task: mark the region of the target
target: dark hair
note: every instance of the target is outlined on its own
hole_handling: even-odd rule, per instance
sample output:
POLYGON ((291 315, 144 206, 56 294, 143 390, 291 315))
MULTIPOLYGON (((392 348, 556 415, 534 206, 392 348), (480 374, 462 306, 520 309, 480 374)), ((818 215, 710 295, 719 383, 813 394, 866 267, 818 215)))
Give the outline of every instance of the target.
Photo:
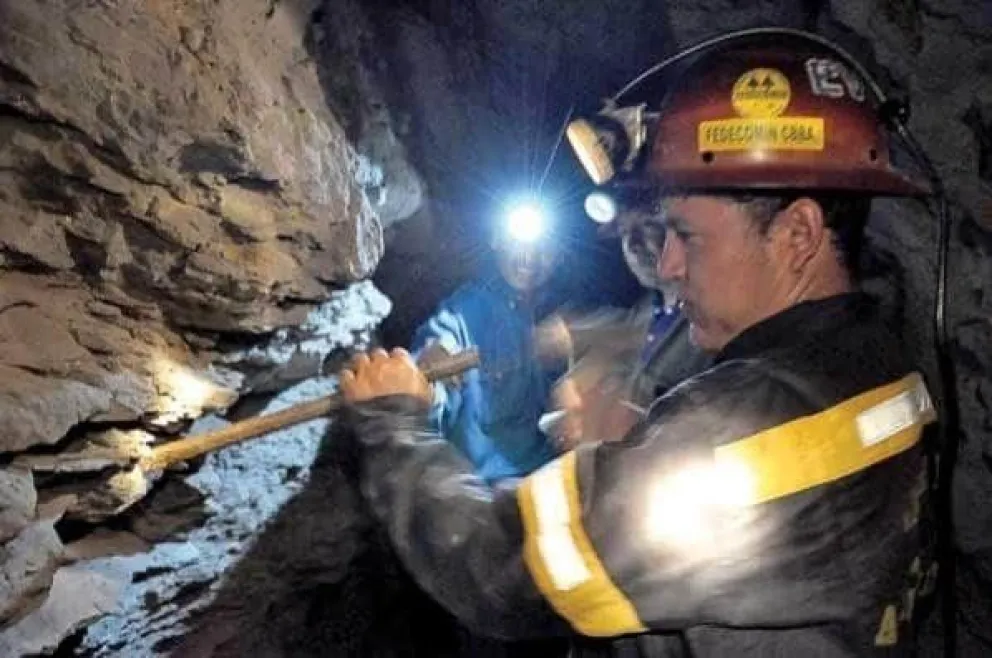
POLYGON ((767 194, 735 194, 728 197, 734 202, 744 206, 763 234, 768 231, 776 215, 800 198, 809 198, 821 207, 825 221, 825 226, 831 231, 833 244, 840 254, 845 267, 853 279, 857 280, 859 273, 859 265, 864 232, 869 217, 871 206, 871 198, 865 195, 836 192, 817 192, 807 194, 794 191, 784 195, 771 192, 767 194))

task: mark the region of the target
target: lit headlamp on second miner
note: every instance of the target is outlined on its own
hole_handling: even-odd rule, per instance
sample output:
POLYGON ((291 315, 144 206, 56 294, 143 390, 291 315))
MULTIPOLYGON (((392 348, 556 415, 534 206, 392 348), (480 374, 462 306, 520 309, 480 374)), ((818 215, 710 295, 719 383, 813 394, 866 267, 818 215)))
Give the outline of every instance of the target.
POLYGON ((521 246, 537 243, 545 237, 548 222, 546 212, 539 202, 529 199, 522 199, 509 204, 504 211, 503 229, 506 237, 514 244, 521 246))

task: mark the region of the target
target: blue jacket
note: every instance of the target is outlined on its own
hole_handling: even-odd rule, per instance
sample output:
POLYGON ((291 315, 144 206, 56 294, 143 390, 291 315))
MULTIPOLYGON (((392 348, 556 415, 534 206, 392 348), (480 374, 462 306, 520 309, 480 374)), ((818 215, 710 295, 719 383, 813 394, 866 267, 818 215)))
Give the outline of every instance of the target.
POLYGON ((434 398, 430 418, 432 424, 474 464, 477 474, 489 481, 524 476, 553 458, 556 452, 552 444, 538 429, 539 416, 546 410, 552 380, 551 374, 544 371, 534 358, 532 334, 535 320, 533 312, 500 276, 466 283, 442 303, 437 311, 415 334, 411 351, 417 357, 432 341, 438 341, 445 350, 452 354, 474 347, 480 351, 481 367, 468 372, 462 379, 461 385, 434 384, 434 398))

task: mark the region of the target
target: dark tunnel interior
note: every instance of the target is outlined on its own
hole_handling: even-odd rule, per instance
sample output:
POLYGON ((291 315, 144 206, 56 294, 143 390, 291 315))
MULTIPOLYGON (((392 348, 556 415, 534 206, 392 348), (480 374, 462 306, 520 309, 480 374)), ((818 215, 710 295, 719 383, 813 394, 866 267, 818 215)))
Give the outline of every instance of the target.
MULTIPOLYGON (((886 329, 904 343, 942 418, 952 404, 960 426, 920 439, 934 455, 954 440, 954 469, 935 501, 955 570, 938 597, 919 603, 915 656, 947 656, 947 592, 953 593, 953 638, 959 658, 992 655, 992 5, 984 0, 704 0, 545 0, 165 0, 153 3, 92 0, 0 0, 0 655, 111 658, 153 657, 650 656, 723 655, 725 598, 698 631, 576 639, 576 623, 537 575, 539 558, 481 554, 509 566, 480 591, 508 598, 532 590, 546 613, 569 622, 554 637, 514 642, 471 630, 442 602, 370 503, 372 460, 353 407, 333 407, 226 447, 175 452, 186 437, 214 436, 341 391, 338 374, 355 355, 375 347, 414 347, 447 305, 477 294, 482 365, 438 388, 470 410, 475 389, 493 397, 451 435, 464 469, 507 468, 474 453, 472 441, 502 423, 548 421, 565 374, 627 378, 664 311, 625 258, 617 222, 600 225, 586 211, 589 193, 608 188, 618 199, 642 201, 651 188, 594 185, 565 135, 571 122, 590 117, 640 72, 707 38, 756 26, 801 29, 834 42, 859 61, 891 98, 907 102, 909 128, 932 162, 947 197, 946 362, 934 351, 940 226, 933 202, 876 198, 866 219, 861 275, 864 290, 881 302, 886 329), (556 256, 538 293, 515 296, 501 255, 516 205, 535 200, 546 213, 541 241, 556 256), (532 363, 533 324, 557 314, 570 319, 569 358, 541 370, 532 363), (520 587, 514 569, 534 577, 520 587)), ((419 520, 414 539, 461 540, 464 528, 537 542, 523 483, 537 466, 508 476, 513 494, 452 479, 433 494, 439 510, 453 499, 515 496, 492 527, 470 512, 437 518, 415 505, 439 466, 408 489, 396 506, 419 520)), ((621 520, 641 509, 634 500, 612 511, 623 532, 592 529, 582 558, 609 577, 632 578, 640 563, 596 562, 633 532, 621 520)), ((719 78, 715 71, 682 88, 685 62, 649 79, 636 93, 651 108, 676 89, 698 91, 719 78)), ((595 504, 610 488, 575 485, 579 525, 607 516, 595 504)), ((922 177, 902 139, 871 144, 871 167, 891 143, 895 165, 922 177)), ((631 407, 644 417, 656 396, 704 367, 689 362, 631 407)), ((625 434, 631 422, 586 402, 595 432, 625 434)), ((614 586, 624 604, 643 612, 652 582, 614 586)), ((889 355, 878 350, 825 371, 879 370, 889 355)), ((683 604, 700 588, 723 586, 715 569, 665 601, 683 604)), ((578 461, 576 481, 594 474, 622 494, 625 478, 578 461)), ((646 166, 664 122, 649 119, 637 166, 646 166)), ((472 556, 447 562, 452 572, 491 573, 472 556)), ((600 130, 598 146, 635 135, 613 116, 612 133, 600 130)), ((788 98, 801 105, 812 67, 793 79, 788 98)), ((750 412, 737 402, 717 422, 721 433, 750 412)), ((815 326, 797 322, 781 331, 789 341, 805 341, 815 326)), ((763 302, 765 290, 746 289, 734 273, 719 282, 763 302)), ((831 394, 803 389, 803 404, 820 411, 831 394)), ((888 655, 885 607, 872 655, 888 655)), ((696 140, 697 125, 687 120, 666 138, 696 140)), ((587 458, 593 449, 565 450, 553 465, 587 458)), ((849 522, 888 528, 879 511, 849 522)), ((810 530, 820 517, 812 504, 800 510, 810 530)), ((858 85, 831 77, 840 96, 858 85)), ((780 34, 768 40, 771 51, 792 43, 780 34)), ((645 473, 652 458, 643 456, 628 467, 645 473)), ((764 554, 763 568, 788 570, 764 554)), ((657 234, 637 233, 648 251, 657 234)), ((697 342, 707 320, 695 318, 697 342)))

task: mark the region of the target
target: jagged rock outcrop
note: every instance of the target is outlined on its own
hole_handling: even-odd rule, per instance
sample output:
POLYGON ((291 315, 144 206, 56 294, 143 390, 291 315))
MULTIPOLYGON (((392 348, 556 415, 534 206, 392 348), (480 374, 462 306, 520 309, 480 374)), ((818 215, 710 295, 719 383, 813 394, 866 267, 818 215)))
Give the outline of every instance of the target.
POLYGON ((220 338, 229 333, 260 335, 300 323, 334 288, 369 275, 382 253, 381 228, 355 178, 358 158, 324 103, 317 70, 304 45, 313 2, 282 3, 278 8, 258 2, 234 4, 173 3, 78 7, 73 3, 4 3, 0 25, 0 59, 4 83, 0 91, 0 191, 4 283, 0 303, 1 413, 14 434, 0 437, 0 450, 16 450, 57 440, 78 421, 127 421, 163 411, 155 406, 172 363, 209 364, 220 338))
MULTIPOLYGON (((131 3, 0 2, 0 508, 0 642, 3 655, 50 651, 75 628, 113 608, 131 577, 125 569, 94 570, 88 557, 149 548, 132 533, 97 543, 79 529, 59 530, 65 523, 98 522, 124 510, 109 506, 124 486, 135 499, 171 488, 177 477, 167 473, 162 490, 129 476, 126 466, 146 444, 167 440, 204 413, 225 411, 246 393, 271 392, 323 373, 328 358, 365 343, 391 306, 367 279, 383 253, 382 223, 364 191, 376 192, 375 204, 400 218, 422 201, 398 142, 361 156, 326 101, 328 70, 319 67, 313 53, 316 0, 131 3)), ((256 470, 281 469, 283 457, 271 450, 256 456, 256 470)), ((226 530, 231 541, 244 541, 257 529, 258 521, 226 530)), ((125 522, 154 536, 148 516, 137 514, 125 522)), ((217 562, 215 576, 229 563, 217 562)))
MULTIPOLYGON (((164 484, 152 489, 159 476, 133 467, 135 460, 146 454, 155 436, 147 431, 94 430, 50 449, 22 453, 0 471, 0 499, 5 503, 0 522, 0 563, 5 587, 0 588, 0 654, 16 656, 52 650, 69 634, 89 621, 111 613, 85 644, 88 651, 110 651, 115 645, 106 634, 128 636, 123 655, 152 655, 157 642, 180 637, 190 616, 212 598, 213 582, 243 555, 260 529, 307 480, 308 471, 326 422, 301 426, 209 456, 193 476, 183 478, 183 472, 165 473, 164 484), (114 519, 114 527, 127 529, 98 544, 89 534, 79 542, 65 543, 54 526, 60 519, 93 524, 114 519), (210 555, 207 565, 181 558, 190 551, 199 556, 210 555), (109 558, 122 552, 139 554, 127 559, 109 558), (192 590, 203 596, 195 606, 192 590), (147 653, 131 653, 142 646, 147 653)), ((392 304, 367 281, 336 293, 298 328, 279 330, 271 339, 244 352, 229 352, 227 366, 246 368, 245 382, 262 373, 281 372, 282 392, 261 414, 330 393, 334 385, 333 379, 315 380, 327 355, 369 345, 373 329, 389 311, 392 304), (307 381, 294 388, 284 389, 293 376, 307 381)), ((182 400, 201 380, 186 367, 181 372, 190 379, 166 398, 182 400)), ((214 428, 218 423, 198 423, 188 430, 194 434, 214 428)))

